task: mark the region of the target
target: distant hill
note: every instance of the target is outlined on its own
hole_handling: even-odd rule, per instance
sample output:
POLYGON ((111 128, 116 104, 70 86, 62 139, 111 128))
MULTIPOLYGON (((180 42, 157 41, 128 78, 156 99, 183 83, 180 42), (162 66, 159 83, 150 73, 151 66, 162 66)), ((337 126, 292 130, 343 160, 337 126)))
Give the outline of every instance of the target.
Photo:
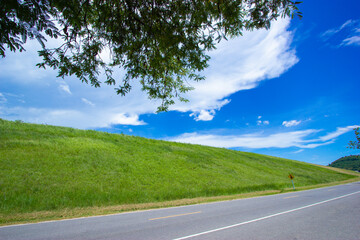
POLYGON ((236 194, 267 190, 280 190, 293 187, 288 177, 289 173, 293 173, 296 187, 306 186, 345 180, 356 177, 308 163, 251 153, 204 146, 169 142, 119 134, 113 134, 91 130, 79 130, 71 128, 13 122, 0 119, 0 220, 18 216, 17 214, 41 211, 69 210, 77 208, 113 206, 124 204, 150 203, 182 199, 236 194))
POLYGON ((352 155, 344 157, 343 157, 329 164, 329 166, 339 168, 351 170, 360 172, 360 155, 352 155))

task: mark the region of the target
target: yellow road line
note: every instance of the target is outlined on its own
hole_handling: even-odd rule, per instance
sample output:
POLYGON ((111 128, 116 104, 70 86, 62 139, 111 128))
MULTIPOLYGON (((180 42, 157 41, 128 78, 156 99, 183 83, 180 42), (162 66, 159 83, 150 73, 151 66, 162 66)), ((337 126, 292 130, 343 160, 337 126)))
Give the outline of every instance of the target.
POLYGON ((200 213, 202 212, 200 211, 196 212, 186 213, 183 214, 173 215, 162 217, 148 219, 151 220, 155 220, 169 218, 188 215, 200 213))
POLYGON ((298 195, 296 196, 291 196, 283 198, 284 199, 294 198, 299 197, 298 195))

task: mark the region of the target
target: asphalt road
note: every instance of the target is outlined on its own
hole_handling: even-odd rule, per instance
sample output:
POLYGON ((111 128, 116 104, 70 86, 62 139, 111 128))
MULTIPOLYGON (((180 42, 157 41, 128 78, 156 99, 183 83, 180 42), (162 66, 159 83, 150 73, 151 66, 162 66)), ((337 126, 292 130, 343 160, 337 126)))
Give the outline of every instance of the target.
POLYGON ((0 239, 22 239, 26 240, 39 239, 123 239, 128 240, 137 239, 141 240, 152 239, 190 239, 194 240, 203 239, 306 239, 360 239, 360 182, 326 188, 253 198, 187 206, 152 210, 76 219, 0 227, 0 239))

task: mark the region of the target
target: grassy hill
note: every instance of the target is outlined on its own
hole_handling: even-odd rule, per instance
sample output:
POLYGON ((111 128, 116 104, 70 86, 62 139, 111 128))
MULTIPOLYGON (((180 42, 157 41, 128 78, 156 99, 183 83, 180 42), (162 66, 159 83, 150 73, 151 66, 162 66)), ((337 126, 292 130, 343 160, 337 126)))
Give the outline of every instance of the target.
POLYGON ((149 203, 181 199, 235 194, 268 190, 281 190, 292 186, 287 176, 290 172, 295 176, 294 183, 298 187, 346 180, 356 177, 306 163, 257 154, 203 146, 168 142, 118 134, 112 134, 88 130, 78 130, 70 128, 12 122, 0 119, 0 223, 15 221, 12 217, 27 213, 56 211, 92 207, 102 207, 126 204, 149 203))
POLYGON ((351 156, 342 157, 328 165, 328 166, 339 168, 351 170, 360 172, 360 155, 349 155, 351 156))

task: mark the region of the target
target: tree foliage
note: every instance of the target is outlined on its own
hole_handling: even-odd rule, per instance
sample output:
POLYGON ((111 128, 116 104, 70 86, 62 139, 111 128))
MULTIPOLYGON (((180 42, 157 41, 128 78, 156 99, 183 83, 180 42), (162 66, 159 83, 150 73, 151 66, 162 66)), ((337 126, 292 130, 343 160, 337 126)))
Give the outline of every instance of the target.
POLYGON ((354 141, 350 141, 349 144, 348 148, 355 149, 360 149, 360 128, 358 127, 354 129, 356 138, 358 140, 354 141))
POLYGON ((189 80, 199 81, 205 78, 199 74, 208 66, 209 57, 206 52, 215 49, 215 44, 224 39, 241 35, 243 31, 264 28, 269 29, 271 21, 281 17, 297 15, 302 17, 297 7, 300 2, 294 2, 289 0, 133 0, 1 0, 0 17, 0 56, 5 57, 5 46, 12 51, 24 51, 24 44, 28 38, 38 40, 43 48, 38 54, 44 59, 38 66, 43 68, 48 67, 58 70, 58 77, 74 75, 82 81, 90 84, 96 87, 100 87, 99 74, 105 74, 106 78, 105 84, 113 85, 118 84, 116 90, 118 94, 124 95, 130 91, 133 79, 139 80, 150 98, 163 100, 159 110, 166 110, 177 98, 183 101, 182 94, 190 90, 189 80), (46 48, 46 37, 63 39, 63 44, 55 48, 46 48), (121 67, 127 72, 122 80, 115 80, 112 74, 115 67, 121 67), (110 62, 101 58, 101 53, 106 50, 110 51, 110 62))

